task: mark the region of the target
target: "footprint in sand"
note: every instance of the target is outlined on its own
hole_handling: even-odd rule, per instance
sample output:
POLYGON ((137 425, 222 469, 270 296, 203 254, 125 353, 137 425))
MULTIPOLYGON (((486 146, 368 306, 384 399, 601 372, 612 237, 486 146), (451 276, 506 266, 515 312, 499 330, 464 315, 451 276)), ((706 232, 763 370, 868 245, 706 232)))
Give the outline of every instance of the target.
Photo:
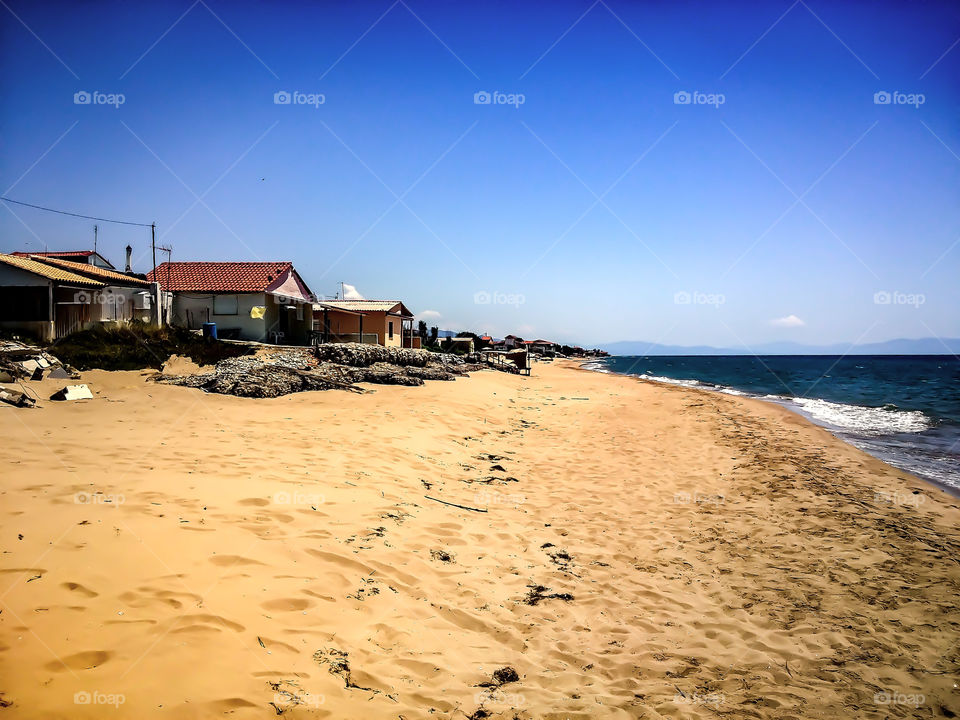
POLYGON ((228 566, 226 567, 237 565, 260 565, 264 564, 258 561, 241 556, 233 555, 217 555, 210 558, 210 562, 218 566, 228 566))
POLYGON ((98 597, 98 593, 87 588, 75 582, 65 582, 60 585, 61 587, 73 592, 79 593, 88 598, 98 597))
POLYGON ((46 665, 46 669, 56 672, 93 669, 105 663, 114 654, 107 651, 86 651, 74 654, 51 662, 46 665))
POLYGON ((247 498, 239 501, 238 500, 238 504, 244 506, 257 506, 262 507, 270 504, 269 500, 262 498, 247 498))
POLYGON ((284 612, 289 611, 302 611, 312 606, 314 603, 310 600, 299 598, 280 598, 261 603, 261 607, 267 610, 272 611, 284 612))
POLYGON ((247 628, 240 624, 226 619, 218 615, 206 614, 193 614, 181 616, 175 619, 171 625, 175 628, 170 632, 177 633, 182 633, 212 631, 217 632, 224 628, 232 630, 235 632, 242 632, 247 628))

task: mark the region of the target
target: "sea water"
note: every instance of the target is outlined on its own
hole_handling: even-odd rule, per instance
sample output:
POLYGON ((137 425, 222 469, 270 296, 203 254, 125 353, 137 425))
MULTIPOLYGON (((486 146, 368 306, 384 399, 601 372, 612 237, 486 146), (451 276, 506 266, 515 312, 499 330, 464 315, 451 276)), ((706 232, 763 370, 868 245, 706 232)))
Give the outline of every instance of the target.
POLYGON ((953 356, 817 356, 616 356, 589 362, 588 369, 636 376, 655 381, 760 398, 782 404, 826 428, 844 440, 894 466, 947 487, 955 493, 960 493, 960 359, 953 356))

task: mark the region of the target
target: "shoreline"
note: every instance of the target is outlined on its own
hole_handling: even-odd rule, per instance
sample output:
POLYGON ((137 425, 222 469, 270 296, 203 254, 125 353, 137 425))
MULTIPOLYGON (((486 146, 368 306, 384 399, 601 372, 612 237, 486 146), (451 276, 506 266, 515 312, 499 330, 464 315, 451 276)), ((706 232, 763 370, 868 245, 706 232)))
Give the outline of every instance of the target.
POLYGON ((708 387, 696 387, 670 383, 643 377, 627 373, 621 373, 611 370, 601 370, 585 367, 589 364, 597 362, 597 358, 573 360, 581 371, 613 375, 633 378, 639 381, 650 383, 666 387, 678 387, 683 389, 703 392, 723 394, 752 401, 757 401, 782 408, 816 427, 827 431, 837 440, 893 468, 942 491, 950 497, 960 499, 960 487, 955 487, 928 475, 919 474, 892 464, 883 458, 873 454, 859 447, 826 425, 820 423, 793 407, 789 407, 786 399, 782 402, 753 395, 738 390, 736 394, 730 393, 724 393, 718 385, 716 389, 708 387))
POLYGON ((710 716, 749 709, 754 717, 877 717, 884 693, 924 700, 897 712, 913 718, 960 711, 960 693, 951 683, 960 666, 960 508, 952 498, 858 450, 783 407, 551 363, 537 365, 531 378, 490 371, 419 387, 369 386, 373 393, 307 392, 268 399, 241 398, 149 382, 145 372, 83 372, 95 399, 70 403, 40 402, 35 410, 6 409, 5 481, 0 506, 0 696, 10 717, 80 718, 261 717, 281 709, 291 717, 431 717, 553 718, 710 716), (76 703, 77 693, 124 699, 114 707, 76 703))

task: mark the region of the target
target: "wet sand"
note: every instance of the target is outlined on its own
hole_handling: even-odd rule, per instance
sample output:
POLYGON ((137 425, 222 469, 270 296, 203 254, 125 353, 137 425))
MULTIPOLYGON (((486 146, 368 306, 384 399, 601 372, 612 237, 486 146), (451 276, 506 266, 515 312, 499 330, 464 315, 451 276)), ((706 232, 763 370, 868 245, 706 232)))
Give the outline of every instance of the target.
MULTIPOLYGON (((416 388, 378 386, 364 396, 330 390, 255 401, 154 384, 141 373, 85 372, 95 399, 69 403, 42 402, 34 411, 1 407, 3 479, 0 489, 0 702, 0 718, 409 718, 821 718, 950 717, 960 713, 960 510, 956 499, 835 439, 795 414, 759 401, 593 373, 563 363, 535 366, 531 379, 490 372, 416 388)), ((50 380, 29 384, 46 397, 60 385, 50 380)))

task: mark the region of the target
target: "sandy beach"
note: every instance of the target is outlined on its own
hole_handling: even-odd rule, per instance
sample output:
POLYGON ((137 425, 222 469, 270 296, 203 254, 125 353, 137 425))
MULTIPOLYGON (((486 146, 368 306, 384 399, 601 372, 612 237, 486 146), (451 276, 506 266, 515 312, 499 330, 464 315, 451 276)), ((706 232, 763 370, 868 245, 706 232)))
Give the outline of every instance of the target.
MULTIPOLYGON (((64 403, 42 401, 33 411, 1 406, 4 470, 0 506, 0 718, 482 718, 818 718, 955 717, 960 711, 960 508, 956 499, 845 444, 783 408, 758 401, 589 372, 566 362, 536 366, 531 378, 487 371, 418 388, 374 386, 371 393, 309 392, 261 401, 150 383, 148 372, 83 372, 95 399, 64 403)), ((47 398, 58 381, 31 384, 47 398)))

